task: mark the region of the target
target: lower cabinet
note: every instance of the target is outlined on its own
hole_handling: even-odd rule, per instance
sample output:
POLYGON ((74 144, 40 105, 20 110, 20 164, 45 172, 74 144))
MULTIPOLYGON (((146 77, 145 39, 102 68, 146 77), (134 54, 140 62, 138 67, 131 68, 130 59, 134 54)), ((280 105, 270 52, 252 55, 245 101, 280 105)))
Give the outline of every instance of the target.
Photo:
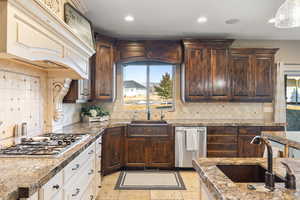
POLYGON ((126 133, 125 138, 124 163, 125 167, 130 168, 135 168, 133 167, 141 168, 145 167, 162 168, 173 168, 175 161, 174 134, 171 126, 165 126, 160 128, 154 126, 148 127, 128 127, 126 133))
POLYGON ((123 163, 123 149, 124 151, 123 127, 116 127, 112 128, 108 128, 106 129, 104 134, 103 135, 103 142, 102 163, 102 174, 105 175, 112 173, 119 170, 122 167, 123 163))
POLYGON ((251 144, 252 139, 256 136, 261 135, 261 127, 239 127, 238 146, 238 157, 262 157, 264 152, 264 146, 262 143, 261 145, 251 144))
POLYGON ((102 141, 100 137, 85 150, 79 154, 76 158, 67 165, 41 188, 38 193, 38 199, 32 199, 35 200, 91 200, 96 199, 98 193, 101 186, 101 149, 102 141))

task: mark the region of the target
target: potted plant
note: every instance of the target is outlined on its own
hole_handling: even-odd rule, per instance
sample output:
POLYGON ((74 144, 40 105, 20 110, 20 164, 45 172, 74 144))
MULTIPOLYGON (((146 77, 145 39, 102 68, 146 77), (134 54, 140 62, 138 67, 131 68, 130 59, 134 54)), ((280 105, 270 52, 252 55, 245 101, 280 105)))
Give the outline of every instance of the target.
POLYGON ((83 119, 84 122, 100 122, 109 120, 109 112, 104 110, 105 109, 101 106, 91 105, 92 106, 87 106, 82 108, 81 111, 81 115, 83 119))

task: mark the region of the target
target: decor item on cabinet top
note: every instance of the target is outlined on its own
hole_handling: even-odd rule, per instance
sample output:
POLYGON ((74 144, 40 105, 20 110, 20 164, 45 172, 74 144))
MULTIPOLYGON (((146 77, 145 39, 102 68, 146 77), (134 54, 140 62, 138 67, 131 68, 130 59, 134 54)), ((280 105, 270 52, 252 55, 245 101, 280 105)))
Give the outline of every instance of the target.
POLYGON ((77 35, 81 39, 88 45, 94 48, 95 50, 95 41, 93 27, 91 21, 86 18, 82 13, 75 8, 69 3, 65 3, 64 6, 64 20, 71 28, 77 35))
POLYGON ((107 110, 106 112, 102 106, 91 105, 93 106, 91 106, 83 107, 81 110, 81 115, 84 122, 100 122, 109 120, 109 116, 110 114, 107 110))

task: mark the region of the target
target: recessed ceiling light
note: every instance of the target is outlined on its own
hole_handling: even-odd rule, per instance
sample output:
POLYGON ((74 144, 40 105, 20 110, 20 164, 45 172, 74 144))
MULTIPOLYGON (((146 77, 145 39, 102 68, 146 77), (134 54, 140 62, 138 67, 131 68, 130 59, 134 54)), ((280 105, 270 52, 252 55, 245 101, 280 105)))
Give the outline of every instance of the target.
POLYGON ((197 20, 198 23, 206 23, 207 22, 207 18, 205 17, 199 17, 197 20))
POLYGON ((240 22, 240 20, 235 18, 231 18, 233 19, 229 19, 225 21, 225 23, 231 25, 236 24, 240 22))
POLYGON ((269 19, 268 23, 275 23, 276 19, 274 18, 270 18, 272 19, 269 19))
POLYGON ((134 17, 130 15, 126 15, 128 16, 125 16, 124 20, 128 22, 130 22, 134 21, 134 17))

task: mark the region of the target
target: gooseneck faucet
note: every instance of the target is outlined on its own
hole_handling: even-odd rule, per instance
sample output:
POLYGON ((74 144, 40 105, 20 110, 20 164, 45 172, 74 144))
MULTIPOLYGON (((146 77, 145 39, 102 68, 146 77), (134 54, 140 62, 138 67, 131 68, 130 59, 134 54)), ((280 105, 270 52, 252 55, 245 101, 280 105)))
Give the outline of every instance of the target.
POLYGON ((275 176, 273 172, 273 153, 271 144, 267 138, 265 137, 260 136, 256 136, 252 139, 251 144, 262 144, 262 143, 266 145, 268 153, 268 169, 265 173, 265 187, 271 190, 272 192, 275 188, 275 176))

